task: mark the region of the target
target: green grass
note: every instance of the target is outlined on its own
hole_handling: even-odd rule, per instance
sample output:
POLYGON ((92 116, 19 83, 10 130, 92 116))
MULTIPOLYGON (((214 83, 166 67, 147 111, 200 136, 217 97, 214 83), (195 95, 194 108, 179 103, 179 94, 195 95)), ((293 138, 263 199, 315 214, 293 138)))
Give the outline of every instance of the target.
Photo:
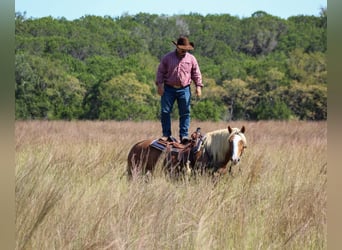
MULTIPOLYGON (((327 122, 231 122, 231 126, 240 127, 245 124, 248 147, 240 164, 241 172, 234 170, 235 177, 225 176, 215 185, 209 177, 202 176, 196 180, 173 182, 163 176, 159 166, 150 182, 146 183, 143 178, 128 183, 125 176, 126 160, 129 149, 138 140, 160 136, 160 124, 156 122, 61 122, 36 121, 15 123, 16 143, 16 249, 214 249, 327 249, 327 122)), ((191 131, 201 126, 203 133, 228 126, 224 122, 215 123, 193 121, 191 131)), ((173 124, 175 136, 177 123, 173 124)))

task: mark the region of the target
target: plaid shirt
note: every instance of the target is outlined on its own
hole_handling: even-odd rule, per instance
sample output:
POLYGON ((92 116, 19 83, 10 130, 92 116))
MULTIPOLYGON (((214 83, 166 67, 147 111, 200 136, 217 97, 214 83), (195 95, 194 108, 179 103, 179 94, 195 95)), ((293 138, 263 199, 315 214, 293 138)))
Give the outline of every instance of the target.
POLYGON ((184 87, 190 85, 192 79, 196 86, 203 87, 201 74, 199 66, 195 57, 191 53, 186 53, 183 58, 178 58, 176 51, 170 52, 162 58, 157 71, 156 82, 157 85, 162 84, 166 84, 171 85, 180 84, 184 87))

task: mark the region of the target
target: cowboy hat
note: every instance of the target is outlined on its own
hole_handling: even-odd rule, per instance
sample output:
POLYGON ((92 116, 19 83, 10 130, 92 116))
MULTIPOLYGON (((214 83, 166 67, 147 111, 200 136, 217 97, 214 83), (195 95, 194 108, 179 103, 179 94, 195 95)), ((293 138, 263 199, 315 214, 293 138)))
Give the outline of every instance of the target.
POLYGON ((182 36, 178 38, 177 42, 173 41, 172 42, 173 44, 177 46, 177 48, 185 50, 193 50, 194 48, 194 43, 190 42, 189 41, 187 37, 182 36))

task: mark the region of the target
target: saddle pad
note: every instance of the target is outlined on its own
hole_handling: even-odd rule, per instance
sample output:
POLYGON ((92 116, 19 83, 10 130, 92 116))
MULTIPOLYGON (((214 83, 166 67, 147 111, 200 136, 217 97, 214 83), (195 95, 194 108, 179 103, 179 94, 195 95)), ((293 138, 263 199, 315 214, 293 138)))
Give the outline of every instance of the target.
POLYGON ((166 146, 165 144, 161 144, 158 139, 154 140, 153 140, 150 145, 152 147, 161 151, 165 151, 166 147, 166 146))

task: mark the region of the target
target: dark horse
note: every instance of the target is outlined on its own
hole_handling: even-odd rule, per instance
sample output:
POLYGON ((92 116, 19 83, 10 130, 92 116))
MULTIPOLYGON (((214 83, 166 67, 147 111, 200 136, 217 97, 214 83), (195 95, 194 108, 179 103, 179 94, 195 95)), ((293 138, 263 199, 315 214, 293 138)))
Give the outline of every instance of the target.
POLYGON ((127 175, 131 177, 136 174, 154 173, 153 172, 158 161, 163 160, 162 165, 167 172, 172 174, 205 172, 209 171, 215 174, 224 174, 228 171, 230 174, 232 166, 239 163, 244 150, 247 146, 247 141, 244 134, 245 128, 243 125, 241 129, 228 127, 227 128, 210 132, 203 136, 198 128, 191 136, 191 141, 186 145, 181 145, 176 142, 166 143, 166 146, 159 144, 160 140, 144 140, 135 144, 131 149, 128 156, 127 175), (232 163, 228 169, 228 162, 232 163))
POLYGON ((200 147, 202 139, 202 137, 199 127, 195 132, 192 133, 189 142, 185 144, 182 144, 173 138, 173 141, 163 141, 160 139, 146 139, 135 144, 131 149, 128 155, 127 174, 129 178, 141 174, 153 173, 158 162, 162 160, 162 166, 167 173, 174 177, 185 173, 186 171, 191 172, 190 166, 193 166, 196 160, 196 156, 197 152, 200 147))

